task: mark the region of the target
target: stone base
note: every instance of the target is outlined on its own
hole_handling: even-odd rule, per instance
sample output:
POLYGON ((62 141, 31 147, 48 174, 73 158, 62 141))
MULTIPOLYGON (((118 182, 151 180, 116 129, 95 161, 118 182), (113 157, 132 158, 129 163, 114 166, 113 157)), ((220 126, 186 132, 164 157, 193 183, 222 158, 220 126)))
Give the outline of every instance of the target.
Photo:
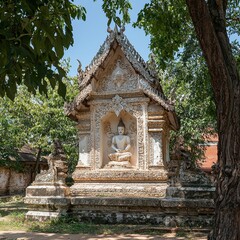
POLYGON ((116 170, 123 169, 133 169, 133 167, 130 163, 129 161, 123 161, 119 162, 115 161, 110 161, 105 167, 104 165, 104 169, 116 169, 114 170, 118 169, 116 170))
POLYGON ((165 197, 166 193, 167 183, 75 183, 70 189, 70 193, 72 197, 75 196, 84 196, 107 197, 115 197, 119 196, 124 197, 157 197, 161 198, 165 197))
POLYGON ((48 196, 26 196, 24 200, 24 203, 28 205, 29 210, 26 215, 26 218, 30 220, 34 220, 43 221, 60 217, 60 216, 65 215, 70 207, 70 199, 66 197, 48 196))
POLYGON ((63 215, 59 212, 55 212, 41 211, 28 211, 25 216, 26 219, 29 220, 36 221, 36 220, 41 222, 43 221, 57 219, 61 216, 63 215))
POLYGON ((36 185, 30 185, 26 190, 26 197, 37 196, 57 196, 61 197, 68 196, 69 194, 69 188, 63 185, 59 184, 42 184, 36 185))
POLYGON ((180 187, 168 187, 166 191, 166 196, 169 198, 175 198, 194 199, 214 199, 215 189, 215 187, 211 186, 200 186, 192 187, 194 186, 188 187, 178 186, 180 187))
POLYGON ((156 198, 116 197, 76 197, 71 199, 71 215, 78 218, 81 221, 85 221, 98 223, 123 224, 155 224, 170 227, 204 227, 212 225, 213 209, 214 211, 213 201, 205 199, 197 200, 171 199, 171 200, 163 198, 156 198))
POLYGON ((72 176, 74 180, 76 183, 85 182, 133 182, 131 183, 140 182, 164 182, 168 181, 168 177, 167 172, 163 167, 161 169, 153 170, 149 171, 148 169, 147 171, 141 170, 132 169, 116 170, 107 169, 93 170, 85 170, 77 168, 74 172, 72 176))
POLYGON ((65 215, 70 205, 70 199, 68 198, 69 192, 69 188, 63 184, 58 182, 33 182, 33 184, 26 188, 26 196, 24 199, 25 204, 27 204, 29 210, 26 215, 26 219, 33 220, 43 221, 60 217, 61 215, 65 215))

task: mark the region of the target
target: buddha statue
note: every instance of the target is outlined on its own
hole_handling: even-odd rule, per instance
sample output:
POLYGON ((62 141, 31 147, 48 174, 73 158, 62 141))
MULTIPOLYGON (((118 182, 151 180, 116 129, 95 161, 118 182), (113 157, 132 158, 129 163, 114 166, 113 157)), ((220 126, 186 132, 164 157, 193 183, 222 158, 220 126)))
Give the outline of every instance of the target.
POLYGON ((112 153, 108 155, 111 161, 117 162, 121 162, 123 163, 119 165, 122 165, 127 164, 128 166, 132 164, 130 164, 131 157, 132 155, 130 151, 129 151, 131 147, 130 142, 130 137, 126 135, 124 135, 125 131, 125 126, 121 118, 120 120, 117 128, 118 130, 118 135, 114 136, 112 139, 112 144, 111 146, 115 153, 112 153))

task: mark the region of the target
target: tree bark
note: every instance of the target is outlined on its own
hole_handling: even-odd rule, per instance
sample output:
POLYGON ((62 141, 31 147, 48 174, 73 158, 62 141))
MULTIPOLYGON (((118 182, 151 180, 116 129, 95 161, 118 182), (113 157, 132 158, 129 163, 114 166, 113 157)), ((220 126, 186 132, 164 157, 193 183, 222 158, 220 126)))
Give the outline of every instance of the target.
POLYGON ((211 83, 213 88, 217 110, 217 116, 219 140, 218 147, 218 160, 219 172, 217 177, 215 207, 215 215, 214 228, 209 238, 213 240, 240 240, 240 80, 237 66, 232 53, 230 43, 227 34, 225 22, 225 17, 227 5, 227 0, 209 0, 207 5, 206 0, 186 0, 187 4, 199 42, 206 60, 211 77, 211 83))
POLYGON ((34 180, 36 176, 39 172, 39 164, 41 156, 42 148, 39 147, 38 150, 36 158, 36 161, 34 169, 34 174, 33 178, 34 180))

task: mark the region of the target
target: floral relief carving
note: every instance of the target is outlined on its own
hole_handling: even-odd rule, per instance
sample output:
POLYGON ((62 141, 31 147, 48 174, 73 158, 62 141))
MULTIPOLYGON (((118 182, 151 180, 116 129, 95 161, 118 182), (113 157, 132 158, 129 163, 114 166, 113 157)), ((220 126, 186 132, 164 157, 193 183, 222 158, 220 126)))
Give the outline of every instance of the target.
POLYGON ((95 168, 94 160, 95 154, 94 148, 95 146, 94 147, 95 131, 95 119, 96 111, 95 106, 91 106, 91 125, 90 140, 89 145, 90 143, 90 165, 93 167, 91 168, 95 168))
POLYGON ((139 164, 139 168, 142 169, 144 168, 144 140, 143 142, 144 138, 143 126, 143 122, 142 118, 138 118, 137 121, 137 128, 138 132, 137 136, 138 140, 138 149, 139 157, 138 155, 139 164))
POLYGON ((130 65, 130 64, 120 58, 118 58, 118 59, 114 61, 114 63, 110 65, 105 73, 101 76, 101 80, 98 87, 97 91, 100 92, 126 90, 133 90, 137 88, 138 77, 130 65))
POLYGON ((116 95, 112 100, 110 104, 110 109, 114 111, 117 117, 120 113, 123 109, 124 110, 128 112, 132 111, 131 110, 128 105, 126 101, 121 97, 118 95, 116 95))
POLYGON ((113 132, 111 128, 111 125, 109 121, 107 121, 106 123, 105 121, 103 128, 104 128, 104 132, 107 137, 107 143, 108 147, 111 147, 112 143, 112 140, 113 136, 117 134, 117 132, 113 132))
POLYGON ((130 137, 131 145, 131 146, 135 147, 135 142, 137 141, 135 141, 137 137, 137 127, 135 123, 133 122, 131 122, 129 128, 129 129, 127 133, 130 137))

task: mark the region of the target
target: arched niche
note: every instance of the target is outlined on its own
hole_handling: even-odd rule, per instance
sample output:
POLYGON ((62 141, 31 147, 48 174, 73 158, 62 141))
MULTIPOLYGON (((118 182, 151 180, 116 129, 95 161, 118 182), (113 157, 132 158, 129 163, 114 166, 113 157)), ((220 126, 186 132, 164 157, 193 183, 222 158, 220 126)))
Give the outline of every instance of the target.
POLYGON ((125 125, 125 135, 129 135, 131 143, 131 147, 129 151, 132 153, 131 164, 133 168, 136 168, 138 163, 137 154, 137 119, 126 111, 122 110, 118 116, 112 111, 107 113, 101 120, 101 125, 100 152, 100 156, 102 165, 101 168, 103 168, 108 164, 110 160, 108 156, 109 154, 114 152, 114 151, 111 147, 113 135, 114 136, 118 134, 117 129, 118 124, 121 118, 125 125))

